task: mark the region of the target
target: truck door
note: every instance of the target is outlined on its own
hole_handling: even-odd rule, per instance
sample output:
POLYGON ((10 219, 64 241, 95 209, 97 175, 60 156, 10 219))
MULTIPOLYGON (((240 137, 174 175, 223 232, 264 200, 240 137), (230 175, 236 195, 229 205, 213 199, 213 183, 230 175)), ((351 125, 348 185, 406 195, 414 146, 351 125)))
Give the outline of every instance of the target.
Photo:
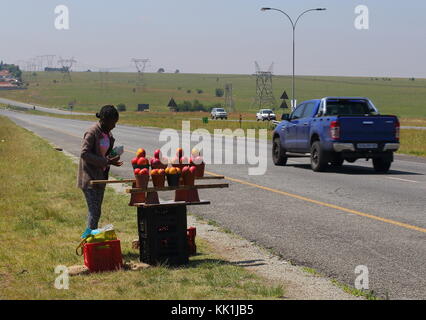
POLYGON ((310 152, 310 130, 312 119, 312 117, 317 105, 317 102, 307 102, 302 115, 299 122, 296 126, 296 141, 297 151, 304 152, 310 152))
POLYGON ((303 113, 304 107, 305 109, 305 104, 301 104, 295 109, 291 115, 290 120, 286 123, 285 127, 283 126, 282 130, 286 131, 285 132, 284 136, 285 140, 284 144, 285 148, 289 151, 296 150, 297 134, 297 126, 299 123, 303 113))

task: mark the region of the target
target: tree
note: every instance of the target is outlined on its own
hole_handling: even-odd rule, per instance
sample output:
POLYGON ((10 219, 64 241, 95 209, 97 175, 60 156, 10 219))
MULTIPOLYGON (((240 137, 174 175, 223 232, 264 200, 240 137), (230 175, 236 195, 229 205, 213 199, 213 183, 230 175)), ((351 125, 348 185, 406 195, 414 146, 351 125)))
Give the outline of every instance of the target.
POLYGON ((164 68, 159 68, 157 72, 158 73, 164 73, 165 72, 164 68))
POLYGON ((174 73, 176 74, 180 73, 180 70, 178 69, 176 69, 174 73))
POLYGON ((216 88, 215 93, 216 97, 223 97, 224 93, 224 89, 220 88, 216 88))
POLYGON ((116 106, 118 111, 121 112, 127 111, 126 110, 126 105, 122 103, 118 103, 120 104, 116 104, 118 105, 116 106))

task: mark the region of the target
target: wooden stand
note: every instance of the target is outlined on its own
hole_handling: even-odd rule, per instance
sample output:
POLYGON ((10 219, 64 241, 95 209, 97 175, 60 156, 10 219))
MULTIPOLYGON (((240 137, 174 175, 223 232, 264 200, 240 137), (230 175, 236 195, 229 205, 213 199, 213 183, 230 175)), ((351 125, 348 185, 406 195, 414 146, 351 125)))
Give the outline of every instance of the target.
MULTIPOLYGON (((198 194, 198 189, 226 188, 230 186, 227 183, 217 184, 181 185, 173 187, 158 187, 136 188, 134 179, 127 180, 99 180, 91 181, 91 184, 126 183, 132 183, 132 187, 125 190, 130 194, 131 198, 129 205, 136 207, 140 249, 140 261, 153 265, 163 263, 170 265, 179 265, 188 263, 189 252, 187 236, 187 205, 209 205, 211 201, 200 200, 198 194), (186 201, 159 201, 157 193, 162 191, 174 191, 185 192, 186 201), (144 197, 140 197, 147 193, 146 199, 138 201, 144 197)), ((196 178, 196 180, 201 180, 224 179, 223 175, 207 177, 196 178)))

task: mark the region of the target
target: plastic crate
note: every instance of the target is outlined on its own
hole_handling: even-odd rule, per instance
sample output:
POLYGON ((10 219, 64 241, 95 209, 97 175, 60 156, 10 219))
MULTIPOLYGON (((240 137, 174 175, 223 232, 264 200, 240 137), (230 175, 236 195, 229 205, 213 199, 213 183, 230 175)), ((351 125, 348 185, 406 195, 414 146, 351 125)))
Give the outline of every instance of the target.
POLYGON ((95 243, 86 243, 83 248, 84 259, 84 263, 87 268, 92 272, 112 271, 120 269, 123 265, 122 260, 122 256, 121 249, 120 240, 113 240, 111 241, 95 243))
POLYGON ((188 251, 187 228, 186 205, 180 205, 149 207, 138 207, 138 225, 140 248, 140 261, 150 264, 157 264, 162 263, 170 265, 179 265, 188 263, 188 251))

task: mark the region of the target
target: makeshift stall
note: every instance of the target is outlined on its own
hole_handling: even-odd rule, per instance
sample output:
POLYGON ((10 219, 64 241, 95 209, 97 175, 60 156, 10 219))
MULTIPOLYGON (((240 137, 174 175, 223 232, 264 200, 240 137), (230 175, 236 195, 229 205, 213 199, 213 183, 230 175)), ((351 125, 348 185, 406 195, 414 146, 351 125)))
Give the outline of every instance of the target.
POLYGON ((187 205, 209 205, 210 201, 200 200, 198 190, 229 187, 228 183, 197 183, 201 181, 210 181, 225 178, 221 176, 204 176, 204 164, 178 163, 151 170, 150 174, 142 171, 150 166, 145 161, 138 159, 141 167, 138 167, 137 162, 132 160, 136 179, 118 180, 93 180, 90 184, 132 183, 132 187, 125 190, 130 196, 129 205, 137 208, 137 220, 139 239, 140 261, 153 265, 163 263, 170 265, 180 265, 188 263, 189 255, 195 253, 195 228, 187 228, 187 205), (174 200, 164 201, 159 201, 158 192, 175 191, 174 200), (161 170, 168 173, 164 175, 161 170), (168 187, 166 186, 166 175, 168 187))

